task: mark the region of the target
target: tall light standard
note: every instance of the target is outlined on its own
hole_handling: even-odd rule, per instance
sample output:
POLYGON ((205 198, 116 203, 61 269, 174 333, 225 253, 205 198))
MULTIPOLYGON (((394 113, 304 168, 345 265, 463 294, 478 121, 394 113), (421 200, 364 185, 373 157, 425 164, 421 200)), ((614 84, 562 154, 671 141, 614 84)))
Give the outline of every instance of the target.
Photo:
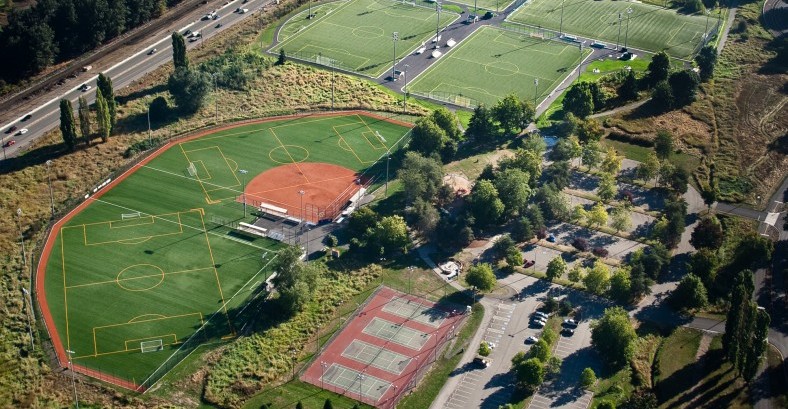
POLYGON ((301 221, 303 224, 304 220, 304 215, 303 198, 305 194, 305 191, 303 190, 299 190, 298 193, 300 196, 300 211, 301 221))
POLYGON ((535 93, 534 96, 534 108, 536 108, 537 101, 538 95, 538 82, 539 82, 538 78, 534 78, 535 93))
POLYGON ((335 86, 335 68, 333 63, 331 63, 332 72, 331 95, 331 109, 333 112, 334 108, 334 104, 335 86))
POLYGON ((561 13, 560 18, 559 35, 562 36, 563 36, 562 26, 563 24, 564 3, 564 0, 562 0, 561 5, 561 13))
POLYGON ((415 267, 413 266, 409 266, 408 269, 408 293, 409 295, 412 291, 412 278, 413 272, 415 269, 415 267))
POLYGON ((52 161, 48 159, 45 163, 47 167, 48 184, 50 196, 50 200, 51 208, 52 219, 56 218, 55 217, 55 209, 53 193, 51 177, 51 169, 52 161))
POLYGON ((618 52, 620 42, 621 26, 622 18, 622 14, 620 11, 618 14, 618 33, 616 45, 616 49, 618 52))
POLYGON ((392 37, 393 45, 392 76, 391 75, 392 81, 396 80, 395 72, 395 68, 397 60, 396 48, 396 44, 399 39, 399 33, 397 32, 393 32, 392 37))
POLYGON ((709 33, 708 32, 708 28, 710 12, 708 9, 706 11, 705 9, 706 19, 704 33, 705 34, 709 33))
POLYGON ((22 229, 21 221, 22 209, 18 208, 16 212, 17 216, 17 221, 19 230, 20 240, 23 258, 23 266, 25 271, 27 271, 26 249, 25 249, 23 232, 22 229))
POLYGON ((217 88, 217 79, 216 79, 219 73, 212 73, 211 76, 213 80, 214 84, 214 88, 215 108, 215 123, 219 124, 218 123, 218 101, 219 99, 217 94, 216 96, 217 88))
POLYGON ((407 112, 406 111, 407 91, 407 70, 409 67, 409 65, 405 63, 404 68, 404 77, 403 98, 403 113, 407 112))
POLYGON ((245 188, 246 186, 246 175, 249 171, 242 169, 238 170, 238 172, 243 175, 242 176, 243 184, 242 190, 243 188, 242 195, 244 214, 244 218, 246 218, 247 214, 247 204, 245 188))
POLYGON ((436 28, 435 45, 435 49, 439 48, 439 31, 440 19, 440 15, 442 8, 440 2, 436 0, 436 28))
POLYGON ((360 374, 358 374, 357 377, 359 381, 359 400, 361 400, 362 396, 363 381, 365 377, 366 376, 362 373, 360 374))
POLYGON ((626 9, 627 17, 627 26, 625 35, 625 39, 624 48, 628 48, 628 34, 630 17, 633 11, 634 10, 630 7, 626 9))
POLYGON ((321 389, 325 389, 324 386, 324 382, 325 372, 327 365, 327 363, 323 361, 321 361, 321 368, 322 372, 321 381, 321 389))
POLYGON ((473 21, 475 22, 478 17, 478 11, 477 4, 477 0, 474 0, 474 12, 473 21))
POLYGON ((32 327, 32 322, 31 315, 34 315, 32 307, 32 298, 28 290, 24 287, 22 288, 23 294, 27 297, 24 297, 28 306, 28 324, 31 347, 31 351, 34 347, 34 341, 32 327))
POLYGON ((75 408, 78 409, 79 407, 78 399, 75 381, 75 375, 73 366, 72 355, 76 353, 75 352, 71 350, 66 350, 68 357, 69 368, 71 372, 73 390, 74 394, 74 398, 75 408))
POLYGON ((151 128, 150 111, 151 103, 148 103, 147 118, 148 125, 149 141, 149 145, 152 145, 152 132, 151 128))

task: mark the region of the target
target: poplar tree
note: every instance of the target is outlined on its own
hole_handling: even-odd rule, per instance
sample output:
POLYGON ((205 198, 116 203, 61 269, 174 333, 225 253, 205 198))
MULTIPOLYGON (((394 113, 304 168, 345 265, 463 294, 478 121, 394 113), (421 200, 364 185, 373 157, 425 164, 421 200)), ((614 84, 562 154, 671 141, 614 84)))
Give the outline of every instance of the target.
POLYGON ((82 138, 85 143, 88 144, 90 143, 91 130, 91 126, 90 111, 87 101, 84 96, 80 96, 78 100, 78 110, 79 124, 82 138))
POLYGON ((101 89, 96 89, 96 114, 99 134, 103 142, 107 142, 109 138, 111 130, 111 119, 107 102, 103 95, 101 89))
POLYGON ((186 47, 184 38, 181 34, 177 32, 173 32, 172 37, 173 59, 173 63, 176 70, 179 68, 188 68, 190 64, 186 55, 186 47))
POLYGON ((106 101, 110 117, 111 129, 116 123, 116 104, 112 82, 110 78, 102 73, 100 73, 97 80, 97 87, 102 93, 106 101))
POLYGON ((66 99, 60 99, 60 128, 65 145, 71 150, 75 149, 77 138, 75 124, 73 114, 73 109, 70 101, 66 99))

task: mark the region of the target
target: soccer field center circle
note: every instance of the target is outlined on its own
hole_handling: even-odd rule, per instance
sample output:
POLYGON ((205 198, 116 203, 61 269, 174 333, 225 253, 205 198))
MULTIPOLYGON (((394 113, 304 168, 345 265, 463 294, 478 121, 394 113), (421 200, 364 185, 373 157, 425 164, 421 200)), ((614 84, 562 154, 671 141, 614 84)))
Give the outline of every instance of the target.
POLYGON ((385 33, 383 29, 379 27, 371 26, 360 26, 353 29, 352 33, 354 36, 366 39, 378 38, 383 36, 385 33))
POLYGON ((520 71, 519 66, 511 62, 505 61, 495 61, 488 63, 484 64, 485 71, 490 74, 500 76, 510 76, 518 74, 520 71))
POLYGON ((304 147, 296 145, 283 145, 274 148, 269 151, 269 158, 274 162, 282 164, 290 164, 294 162, 305 162, 309 156, 309 151, 304 147))
POLYGON ((144 291, 152 289, 158 286, 163 282, 165 274, 163 270, 157 266, 149 264, 137 264, 125 268, 119 272, 115 280, 118 286, 129 291, 144 291))

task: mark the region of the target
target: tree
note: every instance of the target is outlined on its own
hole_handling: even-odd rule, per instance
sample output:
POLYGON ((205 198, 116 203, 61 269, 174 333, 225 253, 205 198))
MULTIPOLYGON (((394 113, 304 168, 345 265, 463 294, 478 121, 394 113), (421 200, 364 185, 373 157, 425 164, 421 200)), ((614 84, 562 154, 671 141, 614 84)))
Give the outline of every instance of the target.
POLYGON ((176 106, 184 112, 188 114, 196 113, 203 105, 210 90, 210 81, 207 74, 181 67, 176 69, 174 73, 170 75, 168 82, 168 89, 174 100, 176 106))
POLYGON ((670 60, 667 54, 663 51, 654 55, 651 62, 649 64, 647 70, 648 72, 646 78, 651 85, 655 85, 663 81, 667 80, 670 68, 670 60))
POLYGON ((78 114, 80 130, 83 140, 86 144, 90 144, 91 134, 91 130, 90 109, 86 99, 84 96, 80 96, 78 100, 78 114))
POLYGON ((489 345, 486 341, 482 341, 480 344, 478 351, 478 355, 485 357, 489 356, 492 351, 489 345))
POLYGON ((286 52, 284 49, 285 48, 280 48, 279 55, 278 53, 277 65, 281 65, 280 66, 285 64, 287 59, 286 52))
POLYGON ((651 290, 650 287, 651 281, 646 274, 644 266, 641 263, 631 265, 630 274, 630 300, 637 300, 646 295, 650 294, 651 290))
POLYGON ((69 150, 73 150, 76 147, 77 137, 73 114, 73 109, 70 101, 66 99, 60 99, 60 128, 63 140, 66 146, 69 150))
POLYGON ((767 347, 767 341, 769 326, 771 320, 769 315, 765 309, 757 308, 757 305, 752 304, 752 310, 754 317, 754 330, 751 335, 751 345, 746 351, 746 356, 741 371, 742 376, 747 382, 751 382, 754 378, 767 347))
POLYGON ((381 246, 383 253, 389 253, 395 250, 401 250, 406 251, 410 241, 407 230, 407 226, 402 216, 396 215, 383 217, 378 223, 371 236, 375 239, 375 244, 381 246))
POLYGON ((490 181, 482 180, 477 182, 468 198, 468 207, 470 214, 474 217, 476 224, 483 227, 498 223, 505 210, 505 206, 499 197, 498 192, 494 185, 490 181))
POLYGON ((499 237, 494 243, 492 247, 492 251, 496 259, 500 260, 504 258, 511 249, 516 249, 516 244, 508 234, 504 234, 499 237))
POLYGON ((323 404, 323 409, 333 409, 333 405, 331 399, 329 398, 328 397, 325 401, 324 406, 323 404))
POLYGON ((631 283, 629 271, 623 268, 617 268, 610 279, 610 287, 609 292, 611 297, 621 303, 627 303, 631 297, 631 283))
POLYGON ((697 249, 707 249, 716 250, 722 245, 725 237, 720 223, 715 216, 709 216, 701 219, 701 220, 692 232, 690 243, 697 249))
POLYGON ((529 185, 529 175, 516 167, 503 170, 496 175, 493 183, 498 192, 499 198, 504 205, 506 216, 510 218, 522 213, 527 206, 531 193, 531 189, 529 185))
POLYGON ((550 356, 551 351, 550 347, 544 339, 540 339, 532 346, 528 352, 528 357, 534 358, 538 359, 541 363, 546 363, 550 356))
POLYGON ((293 314, 303 309, 303 308, 311 298, 317 286, 317 278, 321 273, 321 266, 317 264, 305 264, 299 259, 303 255, 301 248, 294 246, 290 246, 280 251, 272 266, 277 275, 271 280, 279 295, 279 303, 283 311, 288 315, 293 314))
POLYGON ((745 348, 742 344, 743 338, 743 333, 746 321, 746 309, 749 305, 749 293, 743 283, 738 283, 732 290, 730 298, 730 306, 727 313, 725 324, 725 332, 722 339, 723 350, 727 359, 735 366, 739 356, 745 348))
POLYGON ((659 81, 654 87, 651 96, 652 100, 651 101, 657 110, 664 112, 670 110, 675 105, 675 100, 671 86, 669 85, 667 81, 659 81))
POLYGON ((608 290, 610 279, 610 275, 608 267, 600 261, 596 260, 592 268, 589 269, 583 279, 583 282, 589 292, 599 295, 603 294, 608 290))
POLYGON ((593 96, 587 82, 583 82, 573 85, 567 92, 563 101, 563 110, 572 114, 579 118, 584 119, 594 111, 594 105, 593 96))
POLYGON ((532 189, 536 187, 542 174, 542 160, 543 158, 541 154, 531 149, 518 148, 515 152, 515 156, 511 158, 506 158, 500 161, 499 165, 501 171, 512 168, 518 169, 529 175, 529 185, 532 189))
POLYGON ((583 268, 580 266, 576 265, 569 271, 568 276, 568 278, 571 282, 576 283, 581 281, 583 277, 583 268))
POLYGON ((116 103, 112 81, 108 76, 104 75, 104 73, 99 73, 97 80, 97 89, 101 90, 101 92, 104 97, 106 101, 110 117, 111 129, 116 124, 117 116, 116 108, 117 103, 116 103))
POLYGON ((181 34, 177 32, 173 32, 171 38, 172 36, 173 60, 173 64, 176 71, 180 68, 189 69, 189 62, 188 58, 186 54, 186 47, 184 38, 181 34))
POLYGON ((774 250, 774 243, 767 237, 762 236, 754 231, 748 231, 742 238, 735 252, 735 264, 747 268, 758 268, 766 266, 772 258, 772 254, 774 250))
POLYGON ((420 233, 422 237, 428 238, 431 237, 434 232, 440 217, 437 209, 430 203, 420 198, 417 198, 412 207, 408 208, 407 211, 409 217, 412 221, 412 226, 420 233))
POLYGON ((531 225, 535 232, 545 228, 545 219, 542 212, 540 208, 536 206, 529 206, 526 210, 525 216, 529 219, 531 225))
POLYGON ((513 369, 515 373, 516 378, 519 383, 528 388, 534 389, 543 382, 545 373, 543 364, 538 358, 531 358, 519 362, 513 365, 513 369))
POLYGON ((591 209, 587 214, 588 224, 591 226, 600 226, 598 227, 606 226, 608 218, 608 214, 605 206, 601 202, 597 202, 591 209))
POLYGON ((695 56, 695 61, 700 71, 700 78, 702 82, 706 82, 713 77, 714 69, 717 59, 717 49, 709 44, 701 49, 699 53, 695 56))
POLYGON ((443 130, 449 139, 459 141, 463 136, 457 125, 458 121, 456 114, 444 107, 440 107, 432 112, 431 117, 435 123, 443 130))
POLYGON ((631 213, 627 208, 623 207, 619 207, 614 209, 611 213, 611 219, 612 217, 611 225, 616 231, 616 232, 629 230, 632 226, 631 213))
POLYGON ((550 375, 551 376, 559 373, 562 363, 562 359, 556 356, 551 356, 548 360, 545 365, 545 371, 546 375, 550 375))
POLYGON ((375 227, 380 218, 380 216, 373 210, 369 207, 364 206, 360 208, 352 213, 351 214, 348 220, 348 224, 346 228, 348 232, 349 236, 360 238, 369 230, 375 227))
POLYGON ((616 306, 605 310, 603 317, 592 325, 592 345, 602 356, 610 366, 612 368, 618 368, 622 367, 628 363, 634 354, 635 342, 637 336, 627 313, 622 307, 616 306))
POLYGON ((637 177, 646 182, 654 178, 659 170, 660 164, 659 159, 655 152, 650 152, 645 162, 641 163, 637 168, 637 177))
POLYGON ((616 409, 615 403, 605 400, 603 400, 599 402, 599 403, 596 407, 596 409, 616 409))
POLYGON ((691 70, 683 70, 672 73, 668 79, 674 99, 674 107, 682 107, 690 104, 695 101, 697 92, 700 82, 698 74, 691 70))
POLYGON ((523 216, 516 219, 513 224, 512 229, 511 236, 515 241, 519 242, 528 241, 534 237, 534 230, 530 220, 526 217, 523 216))
POLYGON ((397 175, 404 185, 406 198, 407 203, 413 203, 418 197, 430 203, 437 193, 441 185, 443 185, 443 173, 441 164, 435 159, 422 156, 415 152, 407 152, 397 175))
POLYGON ((675 167, 668 177, 664 182, 675 192, 680 195, 686 193, 688 186, 690 174, 685 168, 681 167, 675 167))
POLYGON ((622 407, 622 409, 657 409, 659 403, 655 394, 644 388, 640 388, 635 390, 622 407))
POLYGON ((572 208, 572 211, 570 215, 570 221, 574 224, 581 224, 585 222, 588 216, 588 213, 582 204, 578 204, 572 208))
POLYGON ((497 282, 491 266, 487 263, 481 263, 470 267, 466 275, 466 282, 470 285, 475 287, 481 291, 491 291, 495 286, 497 282))
POLYGON ((555 220, 568 220, 570 215, 569 203, 568 198, 551 183, 549 183, 539 188, 535 196, 535 201, 540 207, 543 213, 548 219, 555 220))
POLYGON ((615 178, 612 174, 608 173, 603 173, 600 179, 598 188, 596 192, 597 194, 603 202, 607 203, 614 199, 618 192, 618 186, 616 182, 615 178))
POLYGON ((109 138, 111 130, 111 119, 108 104, 102 93, 101 89, 96 89, 96 117, 99 134, 103 142, 107 142, 109 138))
POLYGON ((550 181, 559 191, 569 186, 571 182, 571 171, 569 162, 565 160, 556 161, 549 165, 545 170, 546 179, 550 181))
POLYGON ((627 72, 627 73, 623 82, 617 91, 619 98, 626 101, 636 99, 638 96, 638 84, 634 72, 631 70, 627 72))
POLYGON ((468 126, 465 132, 466 137, 475 141, 478 143, 487 139, 497 137, 498 129, 494 122, 493 112, 483 104, 479 104, 474 110, 468 126))
POLYGON ((612 147, 608 147, 605 154, 605 157, 602 161, 600 168, 603 172, 608 173, 615 176, 620 170, 622 165, 623 160, 623 156, 619 154, 617 150, 612 147))
POLYGON ((720 264, 719 257, 715 251, 708 248, 702 248, 691 255, 690 260, 688 264, 689 272, 699 277, 707 289, 712 289, 716 281, 717 270, 720 264))
POLYGON ((524 261, 522 254, 518 248, 514 247, 507 250, 505 260, 511 270, 515 267, 523 265, 524 261))
POLYGON ((592 368, 588 367, 582 371, 580 379, 580 386, 584 389, 588 389, 596 383, 597 379, 595 373, 592 368))
POLYGON ((561 256, 557 256, 551 260, 548 264, 546 272, 546 276, 548 280, 552 281, 556 279, 561 277, 566 271, 567 267, 566 263, 561 256))
POLYGON ((593 140, 589 140, 591 141, 586 142, 581 154, 581 161, 583 165, 587 167, 591 170, 592 169, 600 164, 602 158, 602 154, 598 142, 593 140))
POLYGON ((530 103, 521 101, 515 94, 510 94, 499 101, 493 109, 493 114, 500 124, 506 134, 510 134, 517 133, 528 125, 533 119, 535 111, 530 103))
POLYGON ((419 118, 416 122, 415 126, 412 130, 412 137, 409 146, 411 150, 421 153, 424 157, 429 157, 439 152, 444 143, 448 138, 445 132, 435 122, 431 116, 419 118))
POLYGON ((673 152, 674 146, 673 137, 670 132, 663 130, 657 131, 657 134, 654 143, 654 147, 656 155, 659 160, 665 160, 669 158, 673 152))
POLYGON ((585 119, 576 119, 577 123, 576 126, 578 139, 583 143, 591 141, 599 141, 605 132, 600 122, 594 118, 587 118, 585 119))
POLYGON ((304 409, 304 406, 300 400, 299 400, 296 405, 296 409, 304 409))
POLYGON ((709 166, 709 172, 708 187, 704 189, 700 192, 705 204, 707 205, 709 211, 711 211, 711 206, 718 200, 719 194, 719 188, 716 176, 716 165, 712 162, 709 166))
POLYGON ((567 161, 579 157, 582 153, 582 148, 577 137, 571 134, 570 136, 559 139, 550 153, 550 158, 555 161, 567 161))
POLYGON ((701 308, 707 305, 708 301, 707 292, 702 280, 697 276, 693 274, 686 274, 682 279, 670 295, 669 301, 675 308, 680 309, 692 310, 701 308))

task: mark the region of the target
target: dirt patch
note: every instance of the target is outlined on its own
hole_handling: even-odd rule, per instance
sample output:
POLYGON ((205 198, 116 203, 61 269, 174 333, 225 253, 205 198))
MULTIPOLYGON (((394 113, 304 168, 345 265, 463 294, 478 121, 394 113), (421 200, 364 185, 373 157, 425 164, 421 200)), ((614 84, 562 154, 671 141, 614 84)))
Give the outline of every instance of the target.
POLYGON ((443 179, 443 183, 448 185, 452 187, 458 196, 463 196, 467 195, 470 191, 472 186, 472 182, 468 178, 461 174, 455 173, 450 173, 445 175, 443 179))
POLYGON ((489 240, 474 240, 466 247, 469 248, 478 248, 483 247, 489 243, 489 240))

